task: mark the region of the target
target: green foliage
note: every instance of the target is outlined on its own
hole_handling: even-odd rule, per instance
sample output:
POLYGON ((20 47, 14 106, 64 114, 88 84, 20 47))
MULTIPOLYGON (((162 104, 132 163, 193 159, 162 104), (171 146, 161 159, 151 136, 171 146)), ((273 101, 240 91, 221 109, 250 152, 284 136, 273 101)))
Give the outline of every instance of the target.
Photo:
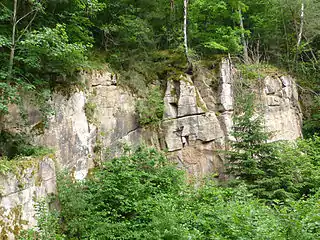
POLYGON ((94 171, 88 180, 72 184, 72 179, 65 175, 61 176, 58 185, 59 199, 61 206, 61 216, 64 221, 64 228, 68 237, 88 238, 100 239, 104 236, 108 236, 109 239, 130 239, 134 236, 141 239, 144 233, 138 231, 142 228, 147 225, 152 221, 153 213, 157 208, 158 202, 162 202, 170 196, 177 196, 183 187, 183 177, 182 172, 176 169, 173 165, 169 164, 163 154, 157 152, 153 149, 148 149, 140 147, 131 154, 129 153, 119 158, 113 159, 105 163, 101 168, 94 171))
POLYGON ((71 75, 72 74, 81 67, 85 65, 86 57, 83 55, 87 47, 81 43, 69 43, 68 35, 65 30, 65 26, 59 24, 54 28, 44 28, 38 31, 30 32, 23 41, 21 41, 18 54, 19 54, 19 58, 25 65, 26 70, 29 74, 35 71, 41 71, 41 74, 71 75))
POLYGON ((240 29, 232 24, 233 20, 234 10, 228 1, 214 0, 205 1, 203 0, 195 0, 190 5, 190 35, 193 48, 205 54, 210 54, 222 52, 239 53, 242 48, 240 42, 240 29))
POLYGON ((260 80, 264 78, 269 75, 278 74, 284 74, 286 73, 282 70, 274 66, 267 64, 260 63, 256 63, 254 64, 238 64, 237 67, 241 72, 242 77, 246 79, 253 80, 260 80))
POLYGON ((312 105, 311 103, 310 116, 306 119, 305 119, 303 127, 303 132, 305 137, 310 137, 314 135, 315 134, 319 134, 320 132, 320 96, 316 96, 314 99, 312 105))
POLYGON ((36 215, 35 217, 37 221, 37 225, 36 228, 31 229, 22 231, 18 237, 19 240, 36 240, 34 239, 41 240, 62 240, 66 238, 63 235, 59 234, 59 223, 58 212, 53 210, 49 211, 48 203, 46 201, 42 200, 43 201, 38 201, 35 206, 36 210, 36 215))
POLYGON ((236 177, 245 180, 248 184, 252 184, 264 174, 262 167, 265 162, 269 161, 275 156, 269 155, 273 153, 271 145, 267 144, 268 135, 264 130, 260 117, 255 115, 254 95, 250 95, 239 100, 239 106, 243 106, 242 112, 234 117, 234 122, 232 135, 235 139, 235 141, 231 142, 231 151, 227 152, 227 156, 229 168, 228 171, 236 177))
POLYGON ((288 192, 290 188, 295 190, 297 197, 309 196, 318 190, 320 186, 319 170, 320 157, 319 159, 320 147, 320 140, 319 136, 314 135, 312 138, 299 140, 295 143, 288 144, 288 143, 281 145, 279 156, 282 162, 279 166, 275 166, 279 173, 281 173, 278 177, 284 181, 288 181, 288 192))
POLYGON ((95 103, 90 102, 86 102, 84 109, 86 117, 88 121, 88 122, 93 123, 95 122, 94 114, 97 107, 95 103))
MULTIPOLYGON (((254 196, 242 185, 236 188, 222 188, 210 181, 206 181, 202 186, 195 188, 184 180, 184 173, 168 162, 164 155, 154 150, 140 147, 132 152, 128 152, 124 155, 104 163, 101 167, 94 170, 86 180, 75 181, 65 173, 59 176, 58 186, 59 198, 61 210, 59 216, 60 230, 62 231, 59 236, 63 236, 67 239, 167 239, 195 239, 199 240, 210 239, 261 239, 282 240, 293 239, 302 240, 319 238, 319 192, 309 198, 296 201, 289 201, 284 205, 275 203, 271 206, 266 205, 254 196)), ((45 228, 49 237, 60 231, 54 231, 56 225, 52 224, 52 228, 45 228)), ((53 222, 57 223, 55 217, 53 222)))
MULTIPOLYGON (((12 103, 17 103, 19 100, 19 96, 17 93, 17 91, 16 86, 12 86, 6 82, 2 82, 0 81, 0 116, 8 113, 8 105, 12 103)), ((0 77, 0 78, 1 79, 1 75, 0 77)), ((1 74, 1 71, 0 73, 1 74)))
POLYGON ((18 156, 42 156, 44 155, 52 152, 51 150, 44 147, 38 146, 36 146, 30 143, 30 138, 27 134, 19 133, 15 134, 8 132, 2 130, 0 133, 0 156, 5 156, 9 158, 10 159, 12 159, 18 156))
POLYGON ((155 124, 159 123, 162 119, 163 115, 164 107, 163 97, 161 91, 158 87, 152 87, 154 88, 150 88, 146 94, 144 99, 138 101, 136 106, 136 110, 138 114, 138 120, 141 126, 142 125, 155 124))
POLYGON ((228 172, 232 174, 235 178, 230 184, 234 184, 245 183, 253 194, 258 197, 269 201, 278 200, 285 201, 289 199, 298 199, 304 196, 309 196, 320 187, 319 169, 319 158, 318 156, 320 152, 319 137, 315 135, 312 139, 300 140, 294 144, 285 142, 267 143, 268 135, 265 131, 260 117, 255 115, 252 96, 240 104, 243 108, 243 113, 234 117, 234 123, 232 135, 235 139, 231 144, 231 149, 226 152, 228 172))

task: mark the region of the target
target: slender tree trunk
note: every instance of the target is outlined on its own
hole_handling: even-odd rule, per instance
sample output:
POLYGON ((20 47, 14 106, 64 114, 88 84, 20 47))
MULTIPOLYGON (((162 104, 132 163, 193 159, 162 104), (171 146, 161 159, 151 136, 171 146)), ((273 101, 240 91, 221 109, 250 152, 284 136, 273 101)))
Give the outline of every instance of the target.
POLYGON ((304 2, 301 3, 301 8, 300 23, 300 27, 298 36, 297 45, 297 52, 298 50, 298 49, 301 43, 303 31, 304 21, 304 2))
POLYGON ((297 40, 296 53, 294 58, 294 62, 296 62, 298 58, 299 52, 299 46, 300 48, 303 33, 304 17, 304 3, 302 0, 301 6, 300 19, 300 23, 299 32, 297 32, 297 40))
POLYGON ((12 35, 11 48, 9 61, 8 74, 8 78, 10 81, 12 74, 13 64, 15 52, 15 38, 16 34, 17 18, 17 0, 14 0, 13 18, 12 21, 13 26, 12 31, 12 35))
POLYGON ((188 4, 188 0, 184 0, 184 29, 183 27, 184 35, 184 42, 185 54, 188 61, 189 63, 188 47, 187 42, 188 44, 187 33, 187 18, 188 4))
MULTIPOLYGON (((285 21, 284 12, 282 8, 281 10, 282 18, 282 22, 285 36, 286 48, 286 54, 287 62, 290 58, 290 53, 289 42, 288 38, 287 27, 285 21)), ((288 63, 288 68, 290 69, 291 67, 288 63)))
POLYGON ((175 3, 174 5, 174 0, 170 0, 170 7, 172 12, 174 11, 174 7, 175 3))
POLYGON ((244 61, 246 64, 249 63, 248 48, 247 43, 245 38, 244 29, 245 31, 243 21, 241 8, 239 7, 238 9, 240 25, 241 29, 241 36, 243 47, 243 55, 244 61))

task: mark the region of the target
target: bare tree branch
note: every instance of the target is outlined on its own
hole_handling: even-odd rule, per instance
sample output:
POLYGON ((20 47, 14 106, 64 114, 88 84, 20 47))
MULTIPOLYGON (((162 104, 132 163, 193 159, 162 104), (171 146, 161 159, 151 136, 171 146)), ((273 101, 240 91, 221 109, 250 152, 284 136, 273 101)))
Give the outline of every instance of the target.
POLYGON ((29 12, 17 20, 16 23, 17 24, 22 20, 28 16, 32 13, 36 11, 37 11, 37 9, 33 9, 33 10, 29 12))

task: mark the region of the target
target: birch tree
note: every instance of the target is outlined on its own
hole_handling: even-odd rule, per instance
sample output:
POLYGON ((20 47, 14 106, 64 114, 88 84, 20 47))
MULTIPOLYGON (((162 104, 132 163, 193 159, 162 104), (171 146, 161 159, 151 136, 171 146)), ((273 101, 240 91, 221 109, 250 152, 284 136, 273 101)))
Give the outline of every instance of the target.
POLYGON ((170 8, 173 13, 174 9, 175 5, 174 0, 170 0, 170 8))
POLYGON ((187 29, 187 21, 188 5, 188 0, 184 0, 184 24, 183 28, 184 36, 184 44, 185 54, 188 62, 189 62, 188 47, 187 29))
POLYGON ((10 80, 12 76, 12 72, 14 61, 15 52, 16 46, 17 43, 30 27, 36 16, 38 11, 42 10, 42 6, 40 2, 32 2, 32 6, 31 10, 27 12, 27 13, 20 17, 18 17, 18 0, 14 0, 13 3, 13 7, 12 18, 11 23, 12 21, 12 31, 11 40, 10 53, 8 71, 8 79, 10 80), (23 20, 27 18, 28 17, 30 17, 30 19, 19 34, 18 36, 18 24, 23 20))
POLYGON ((243 46, 243 55, 244 61, 246 64, 249 63, 248 49, 247 42, 246 40, 244 30, 245 32, 243 21, 242 11, 239 3, 238 10, 239 16, 239 20, 241 31, 241 39, 243 46))
POLYGON ((297 53, 298 53, 302 38, 303 34, 304 20, 304 13, 305 5, 303 1, 302 1, 301 5, 300 16, 300 26, 298 35, 297 40, 297 53))

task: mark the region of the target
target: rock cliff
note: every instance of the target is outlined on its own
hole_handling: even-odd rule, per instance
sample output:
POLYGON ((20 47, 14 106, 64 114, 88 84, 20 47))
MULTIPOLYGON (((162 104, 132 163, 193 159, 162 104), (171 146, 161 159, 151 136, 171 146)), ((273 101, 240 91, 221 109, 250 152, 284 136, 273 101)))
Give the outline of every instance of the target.
MULTIPOLYGON (((240 81, 237 71, 228 60, 223 60, 218 73, 198 69, 194 76, 183 75, 176 81, 168 81, 167 88, 164 99, 165 105, 165 111, 163 125, 163 134, 167 148, 172 158, 178 160, 180 164, 186 168, 192 175, 200 177, 208 173, 215 172, 218 176, 223 178, 224 161, 219 151, 224 149, 228 141, 233 139, 230 135, 233 123, 232 118, 235 108, 234 102, 236 87, 235 81, 240 81)), ((264 118, 266 131, 272 134, 270 141, 285 140, 293 140, 302 136, 301 130, 302 116, 298 101, 298 93, 293 79, 289 76, 279 76, 275 74, 256 81, 262 81, 250 90, 257 94, 257 105, 262 105, 262 111, 260 111, 264 118)))
MULTIPOLYGON (((199 68, 194 71, 193 75, 183 74, 175 79, 167 81, 164 99, 165 108, 162 123, 158 130, 154 131, 139 126, 135 109, 135 103, 137 99, 130 91, 118 86, 116 76, 107 71, 96 71, 81 74, 81 80, 87 87, 83 90, 79 89, 67 97, 56 92, 52 97, 51 104, 56 114, 49 119, 48 127, 36 132, 41 122, 37 111, 30 103, 27 107, 29 125, 28 131, 33 134, 35 142, 55 149, 57 168, 68 168, 73 172, 76 179, 83 179, 87 174, 89 169, 104 155, 116 156, 120 154, 123 144, 134 145, 144 142, 162 149, 167 149, 169 157, 194 176, 199 178, 209 173, 214 173, 218 178, 223 178, 224 160, 219 150, 225 149, 227 142, 231 139, 230 132, 232 128, 232 116, 235 110, 234 98, 236 87, 235 81, 239 81, 237 71, 228 59, 224 59, 218 69, 207 69, 199 68)), ((298 95, 294 80, 290 76, 271 74, 262 79, 253 91, 257 94, 264 118, 266 130, 273 133, 271 141, 280 140, 293 140, 301 136, 301 126, 302 116, 298 101, 298 95)), ((24 175, 23 179, 27 182, 22 190, 17 188, 17 181, 13 175, 2 175, 0 182, 5 189, 0 198, 0 209, 4 209, 4 217, 0 217, 0 221, 10 225, 12 233, 15 225, 8 219, 11 209, 22 206, 21 214, 13 218, 29 222, 26 226, 34 224, 34 210, 31 199, 34 194, 38 197, 54 191, 54 184, 45 185, 46 181, 54 178, 54 167, 46 160, 39 165, 39 172, 33 176, 24 175), (36 185, 35 177, 44 180, 44 184, 36 185), (51 169, 41 170, 48 165, 51 169)), ((7 130, 18 129, 18 111, 13 108, 5 126, 7 130)))
POLYGON ((11 166, 9 171, 6 173, 0 173, 0 239, 15 239, 16 235, 23 229, 25 230, 32 227, 36 224, 35 216, 36 212, 35 206, 38 201, 42 200, 50 194, 54 194, 56 191, 56 180, 55 165, 52 159, 45 157, 47 158, 35 159, 32 158, 19 160, 19 162, 11 166))

